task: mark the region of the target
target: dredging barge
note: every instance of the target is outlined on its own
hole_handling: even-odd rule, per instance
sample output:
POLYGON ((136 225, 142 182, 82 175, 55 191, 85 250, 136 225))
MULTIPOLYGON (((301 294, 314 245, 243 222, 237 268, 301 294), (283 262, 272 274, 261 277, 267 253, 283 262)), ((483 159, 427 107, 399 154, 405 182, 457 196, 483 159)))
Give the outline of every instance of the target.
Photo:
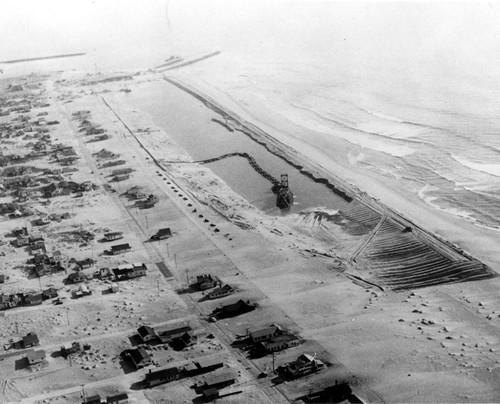
POLYGON ((288 184, 288 174, 281 174, 281 181, 275 184, 272 188, 273 193, 276 193, 277 196, 276 201, 276 206, 281 209, 288 209, 293 203, 293 194, 290 190, 288 184))

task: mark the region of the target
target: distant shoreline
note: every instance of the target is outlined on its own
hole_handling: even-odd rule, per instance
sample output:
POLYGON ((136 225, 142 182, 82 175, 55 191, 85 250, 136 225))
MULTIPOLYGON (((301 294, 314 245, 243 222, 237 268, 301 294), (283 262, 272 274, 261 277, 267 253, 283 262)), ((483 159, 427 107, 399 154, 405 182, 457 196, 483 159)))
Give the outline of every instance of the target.
POLYGON ((57 55, 40 57, 30 58, 19 59, 3 61, 0 61, 0 63, 5 64, 10 64, 17 63, 34 61, 51 59, 60 58, 73 57, 86 55, 85 51, 80 53, 63 54, 57 55))

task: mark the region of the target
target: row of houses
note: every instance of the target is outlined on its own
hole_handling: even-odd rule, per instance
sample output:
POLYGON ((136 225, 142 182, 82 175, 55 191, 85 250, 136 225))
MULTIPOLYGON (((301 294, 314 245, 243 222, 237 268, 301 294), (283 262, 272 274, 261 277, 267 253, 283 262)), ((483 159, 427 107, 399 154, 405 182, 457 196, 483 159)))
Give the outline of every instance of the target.
MULTIPOLYGON (((172 381, 196 376, 215 371, 218 369, 223 368, 224 363, 218 359, 202 358, 194 361, 184 366, 178 367, 172 367, 155 370, 150 369, 148 373, 147 372, 143 381, 144 385, 149 388, 168 383, 172 381)), ((213 382, 209 377, 205 382, 200 381, 196 384, 210 389, 214 384, 213 382)), ((233 382, 237 379, 232 374, 232 380, 233 382)))
POLYGON ((0 294, 0 310, 5 310, 13 308, 19 306, 31 306, 38 305, 42 304, 44 300, 47 300, 58 296, 58 290, 52 287, 39 292, 24 293, 24 292, 13 294, 0 294))

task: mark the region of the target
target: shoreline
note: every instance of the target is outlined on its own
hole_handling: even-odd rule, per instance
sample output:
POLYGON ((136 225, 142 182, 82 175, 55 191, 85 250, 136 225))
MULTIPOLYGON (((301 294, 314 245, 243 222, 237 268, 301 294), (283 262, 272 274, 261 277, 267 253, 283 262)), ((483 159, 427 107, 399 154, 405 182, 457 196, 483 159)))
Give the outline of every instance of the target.
POLYGON ((174 76, 174 80, 188 81, 196 88, 202 89, 205 94, 211 94, 213 98, 221 99, 233 111, 238 111, 238 115, 254 122, 273 139, 290 148, 300 150, 306 161, 311 163, 329 176, 340 178, 351 189, 369 195, 371 199, 388 207, 392 211, 423 228, 441 240, 446 240, 453 245, 490 266, 496 273, 500 273, 500 261, 496 253, 496 246, 500 240, 500 235, 497 230, 477 225, 471 221, 465 220, 444 209, 437 210, 412 193, 402 191, 401 186, 396 179, 382 177, 369 171, 363 171, 352 166, 341 154, 345 147, 333 137, 320 132, 315 132, 306 126, 302 127, 283 120, 281 116, 269 116, 269 111, 261 108, 251 100, 251 92, 243 102, 244 106, 234 100, 231 93, 219 87, 211 81, 184 72, 174 76), (304 141, 300 135, 294 134, 305 132, 311 135, 310 142, 304 141), (336 155, 336 147, 340 147, 340 153, 336 159, 332 159, 332 155, 336 155), (259 112, 265 111, 262 119, 256 117, 259 112))
MULTIPOLYGON (((309 177, 315 182, 322 183, 338 195, 342 196, 346 201, 351 202, 355 199, 380 214, 387 215, 403 226, 412 228, 417 230, 420 238, 426 243, 440 251, 447 248, 451 249, 457 254, 473 261, 478 260, 473 255, 465 251, 458 245, 424 228, 409 218, 381 202, 337 176, 331 173, 321 172, 318 167, 313 167, 313 163, 304 156, 287 146, 264 131, 254 124, 243 119, 237 114, 200 91, 184 83, 179 82, 172 78, 164 77, 166 81, 187 92, 200 101, 206 106, 226 119, 230 118, 236 124, 234 129, 240 131, 262 145, 271 153, 279 157, 300 171, 300 173, 309 177)), ((491 268, 487 267, 491 274, 497 274, 491 268)))

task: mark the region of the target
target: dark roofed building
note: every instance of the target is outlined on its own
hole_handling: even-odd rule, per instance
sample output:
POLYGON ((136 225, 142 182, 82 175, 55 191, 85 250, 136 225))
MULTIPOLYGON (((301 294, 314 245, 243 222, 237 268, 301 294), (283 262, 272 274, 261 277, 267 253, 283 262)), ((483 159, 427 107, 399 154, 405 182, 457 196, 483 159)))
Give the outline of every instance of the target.
POLYGON ((171 232, 170 228, 162 228, 157 231, 157 233, 152 236, 151 235, 151 240, 160 240, 168 238, 171 236, 171 232))
POLYGON ((125 244, 122 244, 111 246, 111 253, 114 255, 131 251, 132 248, 131 247, 128 243, 123 243, 125 244))
POLYGON ((173 368, 168 368, 155 371, 149 371, 149 373, 146 373, 144 381, 147 387, 151 387, 170 382, 171 381, 179 379, 182 376, 177 367, 171 367, 173 368))
POLYGON ((99 394, 97 394, 95 395, 89 396, 84 399, 83 404, 101 404, 101 398, 99 394))
POLYGON ((160 339, 162 343, 168 343, 174 340, 174 339, 182 337, 185 333, 191 331, 191 327, 189 326, 182 326, 184 327, 179 327, 174 329, 160 330, 158 330, 158 336, 160 339))
POLYGON ((270 353, 286 349, 291 347, 298 346, 300 342, 299 338, 291 334, 282 334, 284 335, 279 335, 275 337, 265 341, 259 342, 257 345, 257 349, 265 353, 270 353))
POLYGON ((151 355, 143 348, 139 348, 137 349, 132 349, 126 350, 121 353, 121 357, 126 361, 133 365, 135 369, 140 369, 153 364, 151 355))
POLYGON ((249 300, 246 302, 241 299, 234 303, 226 305, 219 308, 214 311, 214 315, 218 318, 223 318, 232 317, 246 313, 251 311, 255 309, 257 305, 250 304, 249 300))
POLYGON ((39 344, 39 340, 38 336, 34 333, 31 332, 22 338, 22 344, 23 348, 27 348, 35 346, 39 344))
POLYGON ((24 297, 24 304, 32 306, 34 305, 38 305, 42 304, 43 300, 43 294, 41 293, 33 293, 35 294, 30 294, 24 297))
POLYGON ((106 401, 107 404, 125 404, 129 402, 128 399, 128 394, 124 392, 109 396, 107 396, 106 401))
POLYGON ((200 358, 185 366, 184 370, 187 376, 189 377, 213 371, 224 366, 224 363, 218 359, 214 359, 200 358))
POLYGON ((149 342, 153 341, 158 338, 158 336, 153 328, 149 326, 145 325, 143 325, 137 329, 137 331, 139 335, 143 342, 149 342))
POLYGON ((204 275, 199 275, 197 276, 197 280, 195 284, 195 287, 199 290, 204 290, 209 289, 214 287, 218 284, 218 280, 214 279, 210 274, 202 274, 204 275))
POLYGON ((130 279, 146 275, 147 266, 143 263, 137 263, 132 265, 128 264, 122 265, 116 268, 113 268, 113 272, 117 279, 130 279))

